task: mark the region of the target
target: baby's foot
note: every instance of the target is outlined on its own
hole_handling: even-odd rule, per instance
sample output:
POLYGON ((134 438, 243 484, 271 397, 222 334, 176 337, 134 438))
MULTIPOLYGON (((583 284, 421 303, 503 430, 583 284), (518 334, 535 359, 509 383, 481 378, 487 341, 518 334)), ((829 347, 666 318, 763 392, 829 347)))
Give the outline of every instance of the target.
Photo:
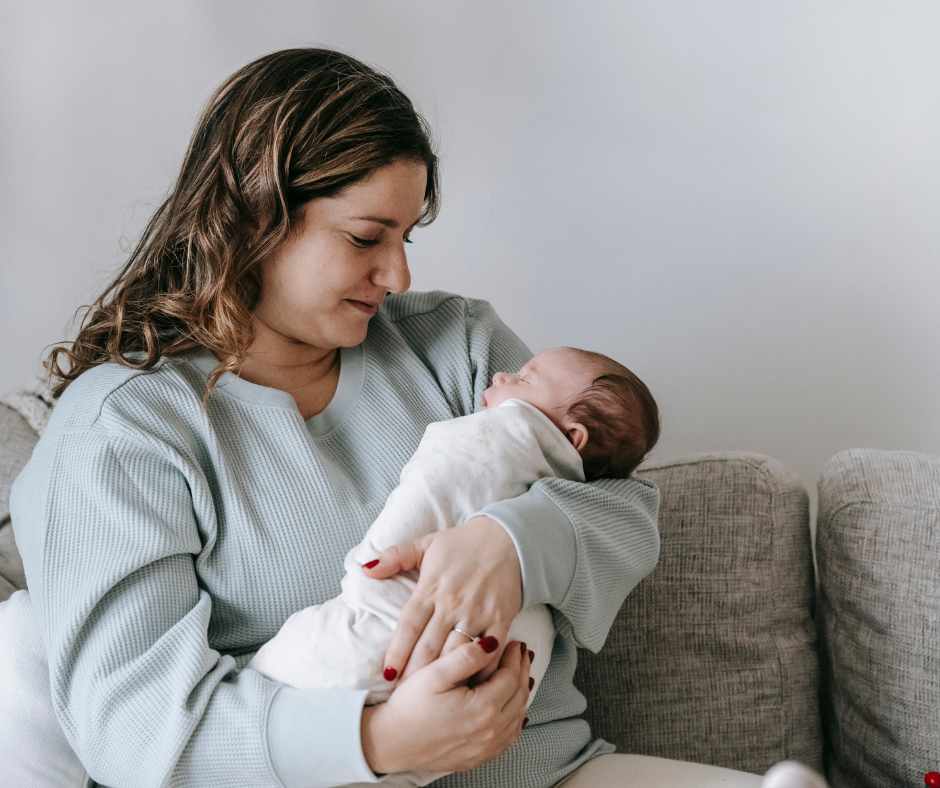
POLYGON ((766 773, 761 784, 761 788, 829 788, 827 782, 815 771, 795 760, 785 760, 772 766, 766 773))

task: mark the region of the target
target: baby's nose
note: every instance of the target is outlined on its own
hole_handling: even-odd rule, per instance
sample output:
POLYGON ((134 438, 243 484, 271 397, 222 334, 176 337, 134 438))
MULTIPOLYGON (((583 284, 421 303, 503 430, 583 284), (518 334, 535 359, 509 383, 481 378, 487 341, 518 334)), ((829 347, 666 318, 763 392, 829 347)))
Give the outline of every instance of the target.
POLYGON ((500 385, 507 381, 509 377, 507 373, 503 372, 496 372, 493 377, 493 383, 496 385, 500 385))

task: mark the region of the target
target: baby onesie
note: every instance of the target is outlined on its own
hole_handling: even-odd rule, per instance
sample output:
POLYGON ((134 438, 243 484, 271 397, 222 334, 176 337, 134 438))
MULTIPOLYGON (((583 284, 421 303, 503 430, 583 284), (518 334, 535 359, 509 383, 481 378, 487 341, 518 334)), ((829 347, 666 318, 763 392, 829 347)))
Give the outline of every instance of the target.
MULTIPOLYGON (((263 645, 247 665, 277 681, 299 688, 341 687, 367 689, 367 706, 387 700, 395 686, 382 677, 384 657, 403 608, 417 584, 419 570, 406 571, 386 579, 369 578, 360 566, 391 546, 413 541, 432 532, 459 526, 489 503, 521 495, 541 477, 557 477, 584 482, 582 457, 558 427, 536 407, 520 399, 508 399, 496 407, 428 425, 413 456, 401 471, 399 485, 390 493, 383 508, 359 544, 346 553, 341 594, 319 605, 307 607, 290 616, 273 638, 263 645)), ((521 610, 510 627, 507 640, 524 640, 535 653, 531 674, 535 682, 529 696, 530 704, 550 662, 555 632, 548 606, 539 605, 521 610)), ((404 786, 425 785, 447 773, 408 773, 385 776, 382 781, 404 786)))

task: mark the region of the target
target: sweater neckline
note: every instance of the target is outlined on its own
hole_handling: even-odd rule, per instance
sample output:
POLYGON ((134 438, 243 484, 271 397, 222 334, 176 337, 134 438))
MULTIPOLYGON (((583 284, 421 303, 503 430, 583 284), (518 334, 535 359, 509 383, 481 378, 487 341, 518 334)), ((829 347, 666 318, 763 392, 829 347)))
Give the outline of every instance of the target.
MULTIPOLYGON (((334 395, 323 410, 304 421, 312 436, 317 437, 325 436, 345 421, 356 405, 364 380, 364 348, 361 344, 350 348, 340 346, 340 364, 339 377, 334 395)), ((286 391, 252 382, 226 371, 218 380, 217 387, 218 392, 244 401, 283 408, 295 412, 300 417, 299 409, 293 397, 286 391)), ((201 348, 187 354, 188 360, 207 377, 220 362, 209 349, 201 348)))

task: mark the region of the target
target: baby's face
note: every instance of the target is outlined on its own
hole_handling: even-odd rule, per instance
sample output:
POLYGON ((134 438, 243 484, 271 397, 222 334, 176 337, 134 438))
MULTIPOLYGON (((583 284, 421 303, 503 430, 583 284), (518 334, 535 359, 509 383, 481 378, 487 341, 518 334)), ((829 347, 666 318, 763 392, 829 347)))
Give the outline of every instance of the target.
POLYGON ((559 420, 568 402, 594 380, 594 370, 580 355, 566 348, 556 348, 537 354, 516 373, 499 372, 493 375, 492 384, 483 394, 483 404, 485 408, 494 408, 507 399, 521 399, 537 407, 561 427, 559 420))

